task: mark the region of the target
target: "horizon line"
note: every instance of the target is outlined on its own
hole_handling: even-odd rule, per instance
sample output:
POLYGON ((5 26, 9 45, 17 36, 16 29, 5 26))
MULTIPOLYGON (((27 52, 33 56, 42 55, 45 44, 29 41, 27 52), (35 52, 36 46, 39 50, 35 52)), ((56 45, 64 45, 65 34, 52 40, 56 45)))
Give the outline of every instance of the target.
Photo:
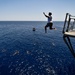
MULTIPOLYGON (((46 20, 0 20, 1 21, 44 21, 46 20)), ((55 20, 52 22, 56 21, 60 21, 60 20, 55 20)), ((61 22, 62 21, 64 20, 61 20, 61 22)), ((46 22, 47 22, 48 21, 46 21, 46 22)))

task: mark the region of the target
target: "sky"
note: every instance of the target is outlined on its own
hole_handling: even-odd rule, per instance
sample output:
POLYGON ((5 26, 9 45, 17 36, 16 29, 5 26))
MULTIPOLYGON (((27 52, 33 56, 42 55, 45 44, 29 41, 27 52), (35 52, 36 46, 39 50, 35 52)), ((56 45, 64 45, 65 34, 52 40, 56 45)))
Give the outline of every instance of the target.
POLYGON ((71 13, 69 14, 75 15, 75 0, 0 0, 0 21, 46 21, 46 19, 44 15, 43 14, 44 11, 47 15, 49 13, 47 12, 52 12, 53 21, 64 21, 66 13, 71 13))

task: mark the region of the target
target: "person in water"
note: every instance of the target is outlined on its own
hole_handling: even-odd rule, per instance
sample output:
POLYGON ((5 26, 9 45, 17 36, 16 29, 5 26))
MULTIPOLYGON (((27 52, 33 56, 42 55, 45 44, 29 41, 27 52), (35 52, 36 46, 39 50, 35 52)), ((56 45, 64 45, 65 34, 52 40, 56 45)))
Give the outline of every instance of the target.
POLYGON ((52 28, 53 24, 52 19, 52 14, 53 13, 49 12, 48 17, 43 11, 43 13, 45 16, 46 18, 47 16, 48 20, 46 27, 45 25, 45 33, 47 33, 47 28, 48 26, 50 30, 55 29, 56 28, 52 28))

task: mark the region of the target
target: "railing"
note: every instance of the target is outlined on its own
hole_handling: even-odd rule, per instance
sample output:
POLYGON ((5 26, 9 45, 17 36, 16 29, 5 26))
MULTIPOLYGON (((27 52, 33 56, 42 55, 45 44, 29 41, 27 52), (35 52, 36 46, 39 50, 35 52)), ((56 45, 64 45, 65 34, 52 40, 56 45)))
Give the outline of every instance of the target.
POLYGON ((70 15, 72 14, 66 13, 66 15, 64 25, 62 33, 63 32, 64 33, 74 29, 75 23, 75 16, 70 15))

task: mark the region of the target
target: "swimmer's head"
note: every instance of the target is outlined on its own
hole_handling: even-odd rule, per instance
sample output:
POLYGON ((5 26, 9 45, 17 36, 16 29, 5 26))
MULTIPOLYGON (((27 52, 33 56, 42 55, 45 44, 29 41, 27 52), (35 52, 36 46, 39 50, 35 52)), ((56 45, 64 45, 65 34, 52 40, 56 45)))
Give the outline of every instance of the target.
POLYGON ((37 29, 33 28, 33 32, 34 31, 37 29))

